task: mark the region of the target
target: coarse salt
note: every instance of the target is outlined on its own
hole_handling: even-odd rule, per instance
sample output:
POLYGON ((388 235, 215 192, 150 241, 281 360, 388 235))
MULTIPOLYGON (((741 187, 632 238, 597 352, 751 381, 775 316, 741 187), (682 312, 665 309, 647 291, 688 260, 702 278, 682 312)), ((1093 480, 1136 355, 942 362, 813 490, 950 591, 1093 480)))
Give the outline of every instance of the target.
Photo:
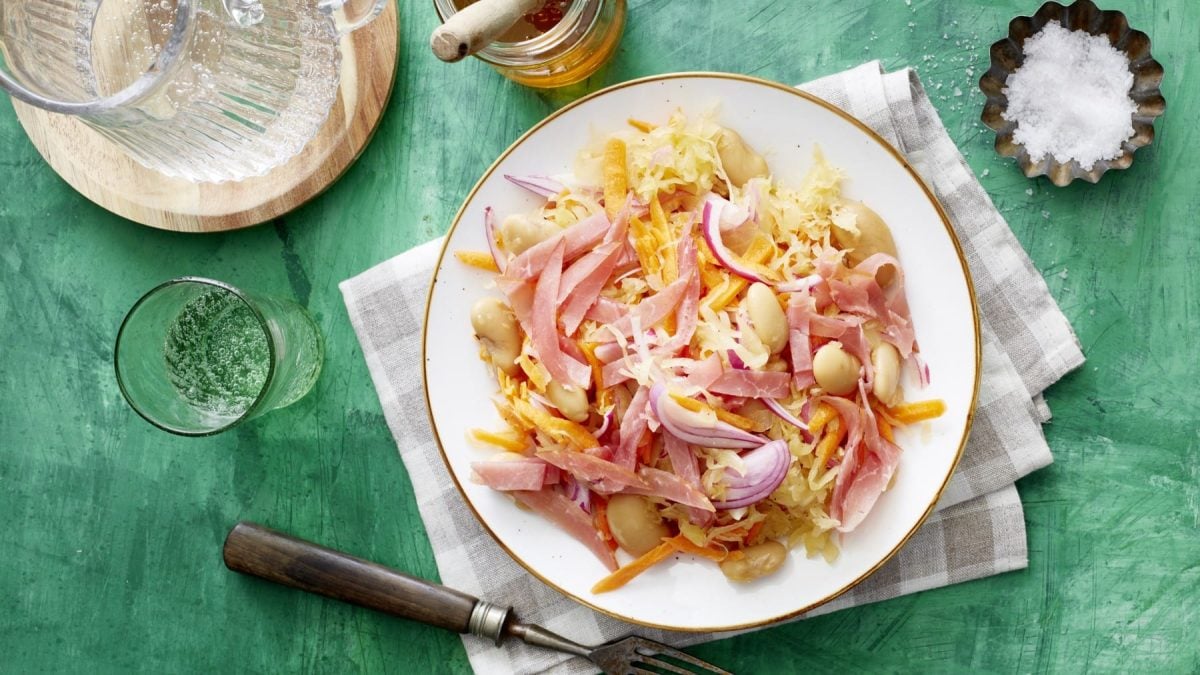
POLYGON ((1123 143, 1133 136, 1132 116, 1138 108, 1129 95, 1134 80, 1126 55, 1114 48, 1106 37, 1065 29, 1058 21, 1051 21, 1023 43, 1024 62, 1008 79, 1004 90, 1009 102, 1003 118, 1016 122, 1013 139, 1026 148, 1033 162, 1039 162, 1048 154, 1061 164, 1075 159, 1084 170, 1090 170, 1097 161, 1113 159, 1121 154, 1123 143))

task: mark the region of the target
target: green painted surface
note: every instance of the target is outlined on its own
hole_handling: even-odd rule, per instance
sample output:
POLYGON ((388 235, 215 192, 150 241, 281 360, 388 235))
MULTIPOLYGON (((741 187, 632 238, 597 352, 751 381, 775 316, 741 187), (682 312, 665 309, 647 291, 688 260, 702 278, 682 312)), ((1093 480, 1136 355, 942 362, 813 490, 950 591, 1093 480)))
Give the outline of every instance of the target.
MULTIPOLYGON (((8 104, 0 104, 0 507, 5 522, 0 532, 0 671, 206 671, 403 672, 462 671, 468 668, 458 637, 230 574, 220 563, 220 543, 234 521, 250 518, 433 579, 436 569, 412 497, 336 287, 337 282, 441 232, 477 176, 511 141, 555 107, 553 101, 506 82, 477 61, 442 66, 424 46, 436 19, 428 0, 403 1, 400 78, 382 128, 358 164, 322 198, 276 222, 242 232, 202 236, 154 232, 115 217, 84 201, 52 173, 25 139, 8 104), (160 433, 131 413, 118 394, 110 364, 113 339, 124 311, 153 284, 182 273, 212 276, 264 292, 292 294, 311 309, 328 340, 327 364, 314 393, 298 404, 216 438, 188 440, 160 433)), ((1056 418, 1046 429, 1057 463, 1020 482, 1029 527, 1030 569, 698 647, 694 653, 738 671, 1095 671, 1200 669, 1200 443, 1195 338, 1200 322, 1197 131, 1200 5, 1184 0, 1153 3, 1107 0, 1150 36, 1167 73, 1163 88, 1170 107, 1152 147, 1139 153, 1131 170, 1065 189, 1026 179, 991 151, 991 134, 976 122, 982 99, 974 84, 986 66, 987 48, 1014 15, 1035 11, 1038 2, 700 2, 631 0, 630 25, 617 58, 593 86, 675 70, 729 70, 794 83, 878 57, 889 68, 916 65, 955 140, 1030 254, 1080 336, 1089 362, 1047 393, 1056 418)))

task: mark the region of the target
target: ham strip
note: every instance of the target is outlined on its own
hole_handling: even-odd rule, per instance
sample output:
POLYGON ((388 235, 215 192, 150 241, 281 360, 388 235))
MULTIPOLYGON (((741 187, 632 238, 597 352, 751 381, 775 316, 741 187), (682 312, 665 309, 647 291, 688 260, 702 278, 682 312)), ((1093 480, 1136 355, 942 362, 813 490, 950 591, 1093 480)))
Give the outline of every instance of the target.
MULTIPOLYGON (((626 308, 625 312, 616 321, 606 322, 617 332, 626 337, 631 337, 635 318, 641 327, 653 326, 663 320, 679 303, 689 283, 689 279, 677 279, 657 293, 644 299, 636 305, 626 308)), ((610 331, 606 331, 598 338, 604 342, 611 342, 617 338, 610 331)))
POLYGON ((563 352, 560 346, 556 320, 557 308, 556 302, 562 267, 565 245, 561 240, 554 250, 544 272, 538 279, 533 300, 530 337, 539 359, 554 379, 561 383, 573 385, 586 390, 590 385, 591 367, 563 352))
POLYGON ((551 260, 554 251, 560 243, 564 246, 563 260, 569 262, 594 246, 612 227, 604 213, 599 213, 580 221, 559 233, 533 246, 511 260, 506 267, 504 278, 516 280, 531 281, 540 276, 551 260))
POLYGON ((624 486, 645 487, 645 483, 631 470, 621 467, 607 460, 589 454, 565 450, 542 450, 537 453, 538 458, 573 475, 576 479, 589 482, 604 481, 609 484, 617 484, 624 486))
POLYGON ((619 429, 620 439, 618 446, 613 458, 614 463, 631 471, 635 468, 637 448, 648 428, 647 417, 649 398, 649 387, 638 387, 638 390, 633 397, 621 420, 619 429))
POLYGON ((785 398, 790 395, 789 375, 785 372, 761 371, 733 369, 724 372, 708 387, 709 391, 721 394, 751 398, 785 398))
POLYGON ((815 301, 811 296, 798 294, 790 297, 786 314, 789 326, 789 343, 792 371, 792 384, 794 388, 801 391, 815 384, 812 366, 812 352, 810 336, 810 316, 815 313, 815 301))
POLYGON ((607 297, 601 296, 597 300, 585 313, 585 318, 596 321, 602 324, 613 324, 628 313, 628 307, 622 303, 607 297))
POLYGON ((560 287, 559 299, 562 304, 561 319, 565 334, 569 336, 574 334, 590 308, 596 303, 603 288, 612 274, 619 256, 621 243, 613 242, 600 247, 575 263, 568 272, 572 271, 585 260, 593 256, 599 257, 599 262, 584 274, 565 295, 560 287))
POLYGON ((856 528, 865 518, 888 485, 898 465, 901 449, 882 437, 869 413, 864 414, 858 405, 846 399, 835 397, 823 397, 824 401, 835 407, 849 431, 846 443, 846 451, 836 480, 831 503, 831 516, 840 521, 838 531, 849 532, 856 528))
POLYGON ((473 477, 476 481, 493 489, 502 491, 525 490, 539 490, 546 482, 547 463, 534 459, 527 460, 495 461, 472 462, 473 477))
POLYGON ((576 503, 559 492, 551 489, 544 489, 536 491, 515 491, 511 493, 517 500, 533 511, 552 521, 591 550, 609 571, 615 571, 618 565, 613 553, 600 536, 591 517, 576 503))
POLYGON ((698 270, 697 249, 689 227, 683 232, 677 250, 677 260, 678 278, 687 280, 682 297, 676 310, 676 333, 662 345, 665 351, 675 353, 690 343, 698 324, 698 311, 701 289, 701 285, 698 270))
POLYGON ((707 390, 723 373, 723 365, 719 356, 714 353, 706 359, 695 362, 686 379, 687 385, 707 390))
POLYGON ((710 500, 698 488, 688 484, 674 474, 642 465, 638 471, 638 475, 648 487, 647 488, 631 487, 621 491, 626 493, 646 496, 659 497, 688 506, 695 509, 708 512, 716 512, 710 500))

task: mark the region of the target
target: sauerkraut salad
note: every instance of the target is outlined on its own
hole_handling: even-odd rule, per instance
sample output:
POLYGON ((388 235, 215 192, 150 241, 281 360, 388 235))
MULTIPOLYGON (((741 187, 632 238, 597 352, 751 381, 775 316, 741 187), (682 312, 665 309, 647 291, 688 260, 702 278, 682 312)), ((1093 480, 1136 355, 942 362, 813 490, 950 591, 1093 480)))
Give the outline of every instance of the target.
POLYGON ((489 207, 481 214, 490 251, 456 251, 460 261, 495 272, 495 294, 472 307, 472 325, 499 387, 494 399, 505 428, 471 430, 473 439, 500 451, 487 460, 472 463, 473 477, 559 525, 593 552, 611 572, 592 592, 616 589, 644 570, 678 552, 712 558, 732 581, 748 581, 778 570, 794 546, 832 562, 838 553, 838 536, 860 525, 894 477, 901 452, 893 429, 943 414, 941 400, 906 402, 899 374, 911 368, 922 387, 930 376, 919 355, 892 235, 878 214, 841 194, 842 174, 815 147, 812 167, 797 187, 783 186, 771 177, 767 162, 733 131, 717 124, 712 116, 675 114, 658 126, 630 119, 630 129, 598 140, 580 153, 572 176, 505 176, 545 201, 532 211, 499 217, 489 207), (634 559, 620 566, 618 548, 634 559))

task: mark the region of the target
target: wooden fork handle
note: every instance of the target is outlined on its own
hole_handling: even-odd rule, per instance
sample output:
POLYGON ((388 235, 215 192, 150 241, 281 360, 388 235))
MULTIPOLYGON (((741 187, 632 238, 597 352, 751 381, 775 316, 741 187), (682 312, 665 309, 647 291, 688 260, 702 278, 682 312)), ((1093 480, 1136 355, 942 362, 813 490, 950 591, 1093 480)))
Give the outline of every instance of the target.
POLYGON ((240 522, 229 533, 223 548, 224 562, 229 569, 316 594, 461 633, 469 632, 498 640, 509 610, 479 600, 467 594, 403 574, 395 570, 296 538, 253 523, 240 522))

